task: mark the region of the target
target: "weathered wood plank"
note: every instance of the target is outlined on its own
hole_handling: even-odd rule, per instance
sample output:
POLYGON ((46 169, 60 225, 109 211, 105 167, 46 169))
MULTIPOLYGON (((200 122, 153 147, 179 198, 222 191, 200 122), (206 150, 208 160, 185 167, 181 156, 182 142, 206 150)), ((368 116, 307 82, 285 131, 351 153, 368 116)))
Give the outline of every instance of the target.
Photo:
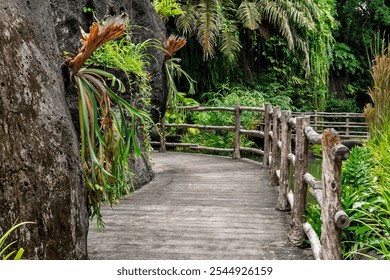
POLYGON ((277 211, 273 208, 277 197, 277 189, 269 185, 268 170, 248 161, 236 160, 226 157, 167 152, 167 153, 153 153, 155 175, 156 179, 113 207, 103 207, 102 212, 107 228, 102 232, 97 230, 95 224, 91 223, 88 239, 89 255, 91 259, 312 259, 311 251, 288 246, 286 241, 289 219, 287 213, 277 211))

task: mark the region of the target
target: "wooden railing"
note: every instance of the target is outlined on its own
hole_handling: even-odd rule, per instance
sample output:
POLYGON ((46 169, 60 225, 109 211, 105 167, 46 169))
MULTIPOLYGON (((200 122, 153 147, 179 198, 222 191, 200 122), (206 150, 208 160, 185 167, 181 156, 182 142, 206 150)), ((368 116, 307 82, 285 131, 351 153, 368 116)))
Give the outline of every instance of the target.
POLYGON ((349 157, 349 149, 341 143, 341 139, 334 129, 325 129, 322 134, 318 134, 309 124, 309 117, 291 117, 291 111, 281 111, 278 106, 272 110, 266 107, 265 114, 269 114, 271 120, 267 125, 273 129, 265 139, 265 145, 271 146, 269 154, 265 153, 263 164, 271 166, 271 184, 280 186, 276 209, 284 211, 292 209, 291 226, 288 238, 291 243, 299 247, 303 245, 307 235, 310 242, 315 259, 341 259, 340 229, 349 226, 349 218, 341 208, 341 162, 349 157), (310 193, 321 207, 321 240, 306 219, 308 185, 310 193), (308 171, 309 143, 316 144, 321 144, 322 154, 322 181, 315 178, 308 171), (290 183, 290 164, 294 164, 294 189, 292 193, 290 183), (293 129, 295 130, 295 153, 292 153, 291 137, 293 129))
MULTIPOLYGON (((333 128, 327 128, 320 134, 316 132, 315 127, 326 126, 318 120, 324 117, 325 113, 315 113, 312 122, 310 121, 313 115, 293 113, 289 111, 281 111, 280 107, 271 108, 270 104, 260 108, 243 107, 238 104, 234 108, 208 107, 185 107, 190 111, 208 111, 217 110, 235 113, 235 126, 212 126, 192 124, 166 124, 164 118, 161 123, 161 141, 152 143, 160 146, 160 151, 164 152, 167 147, 185 147, 190 149, 219 152, 232 152, 233 158, 240 159, 242 151, 251 152, 263 156, 263 167, 270 167, 271 179, 271 184, 279 187, 279 191, 276 209, 283 211, 292 211, 291 226, 288 238, 291 244, 301 247, 308 236, 315 259, 341 259, 340 229, 349 226, 349 218, 341 208, 341 162, 349 157, 349 149, 342 144, 340 136, 333 128), (193 143, 166 143, 164 130, 168 127, 193 128, 220 131, 234 131, 234 144, 232 148, 217 148, 200 146, 193 143), (310 193, 321 207, 321 237, 318 236, 306 219, 308 187, 310 193), (309 144, 321 144, 322 156, 322 179, 318 180, 308 172, 309 144), (262 113, 262 118, 259 122, 264 130, 246 130, 241 125, 240 118, 242 111, 253 111, 262 113), (264 145, 263 149, 240 147, 240 134, 264 138, 264 145), (294 165, 294 189, 290 184, 290 164, 294 165)), ((352 115, 343 115, 337 114, 337 118, 346 118, 352 115)), ((346 126, 344 132, 348 131, 346 126)))
MULTIPOLYGON (((160 142, 152 142, 152 144, 160 146, 160 151, 165 152, 167 147, 182 147, 190 149, 214 152, 225 152, 232 153, 234 158, 241 158, 241 152, 249 152, 260 155, 265 154, 261 149, 244 147, 241 147, 240 136, 242 134, 247 136, 263 138, 264 136, 264 132, 257 130, 247 130, 242 127, 240 119, 242 111, 264 112, 264 108, 256 107, 245 107, 238 104, 234 108, 218 107, 182 107, 181 109, 187 110, 191 112, 218 111, 225 111, 234 113, 234 126, 214 126, 194 124, 166 124, 165 118, 162 119, 160 124, 161 130, 161 138, 160 142), (166 143, 166 127, 182 128, 192 128, 216 131, 230 131, 234 132, 233 148, 223 148, 207 147, 192 143, 166 143)), ((259 124, 261 121, 259 118, 259 124)))
POLYGON ((344 139, 367 139, 369 135, 368 134, 367 126, 365 121, 364 114, 360 113, 342 113, 320 112, 315 111, 313 112, 293 113, 293 116, 309 116, 310 126, 312 127, 317 131, 322 131, 327 128, 332 128, 336 129, 340 136, 344 139))

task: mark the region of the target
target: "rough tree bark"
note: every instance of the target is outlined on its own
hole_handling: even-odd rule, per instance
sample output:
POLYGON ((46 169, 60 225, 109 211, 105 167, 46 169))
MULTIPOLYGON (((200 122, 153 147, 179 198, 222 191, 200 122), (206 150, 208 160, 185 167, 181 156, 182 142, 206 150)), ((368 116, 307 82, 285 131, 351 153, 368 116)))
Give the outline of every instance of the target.
POLYGON ((323 186, 322 192, 321 233, 321 259, 330 260, 334 260, 341 259, 340 228, 347 227, 349 224, 349 220, 345 213, 341 210, 341 170, 342 160, 349 158, 349 149, 341 144, 340 136, 332 129, 327 129, 323 132, 322 141, 323 159, 322 166, 323 174, 322 178, 323 186))

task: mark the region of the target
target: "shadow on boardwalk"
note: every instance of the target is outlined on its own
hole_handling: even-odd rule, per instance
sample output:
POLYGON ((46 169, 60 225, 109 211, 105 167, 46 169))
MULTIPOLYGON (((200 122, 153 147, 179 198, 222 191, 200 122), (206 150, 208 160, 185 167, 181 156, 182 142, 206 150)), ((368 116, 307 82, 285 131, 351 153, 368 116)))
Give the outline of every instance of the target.
POLYGON ((96 228, 96 223, 91 223, 88 239, 89 257, 93 259, 312 259, 311 250, 302 250, 287 245, 287 236, 289 225, 288 213, 274 210, 277 199, 277 188, 269 185, 268 170, 255 163, 223 157, 180 153, 153 153, 155 175, 155 180, 138 190, 128 198, 120 201, 120 205, 114 205, 113 209, 105 207, 102 212, 107 228, 100 233, 96 228))

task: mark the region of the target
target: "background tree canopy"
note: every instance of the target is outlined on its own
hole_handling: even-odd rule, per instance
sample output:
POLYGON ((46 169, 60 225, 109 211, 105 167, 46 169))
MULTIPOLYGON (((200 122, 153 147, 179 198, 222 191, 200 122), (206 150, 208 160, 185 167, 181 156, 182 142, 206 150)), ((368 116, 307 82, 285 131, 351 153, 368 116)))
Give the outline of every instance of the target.
POLYGON ((166 20, 168 32, 181 35, 187 38, 189 44, 178 54, 182 59, 182 67, 197 83, 198 96, 202 92, 218 91, 222 85, 235 84, 252 87, 275 81, 280 82, 280 93, 291 97, 294 101, 292 105, 300 110, 326 110, 328 100, 336 96, 357 101, 361 109, 367 101, 366 91, 370 83, 369 66, 371 58, 371 47, 375 40, 388 38, 386 31, 390 24, 390 11, 389 4, 382 0, 367 1, 361 0, 346 0, 342 1, 328 0, 184 0, 154 0, 155 8, 158 3, 158 11, 166 20), (161 12, 164 5, 173 9, 164 9, 171 12, 161 12))

